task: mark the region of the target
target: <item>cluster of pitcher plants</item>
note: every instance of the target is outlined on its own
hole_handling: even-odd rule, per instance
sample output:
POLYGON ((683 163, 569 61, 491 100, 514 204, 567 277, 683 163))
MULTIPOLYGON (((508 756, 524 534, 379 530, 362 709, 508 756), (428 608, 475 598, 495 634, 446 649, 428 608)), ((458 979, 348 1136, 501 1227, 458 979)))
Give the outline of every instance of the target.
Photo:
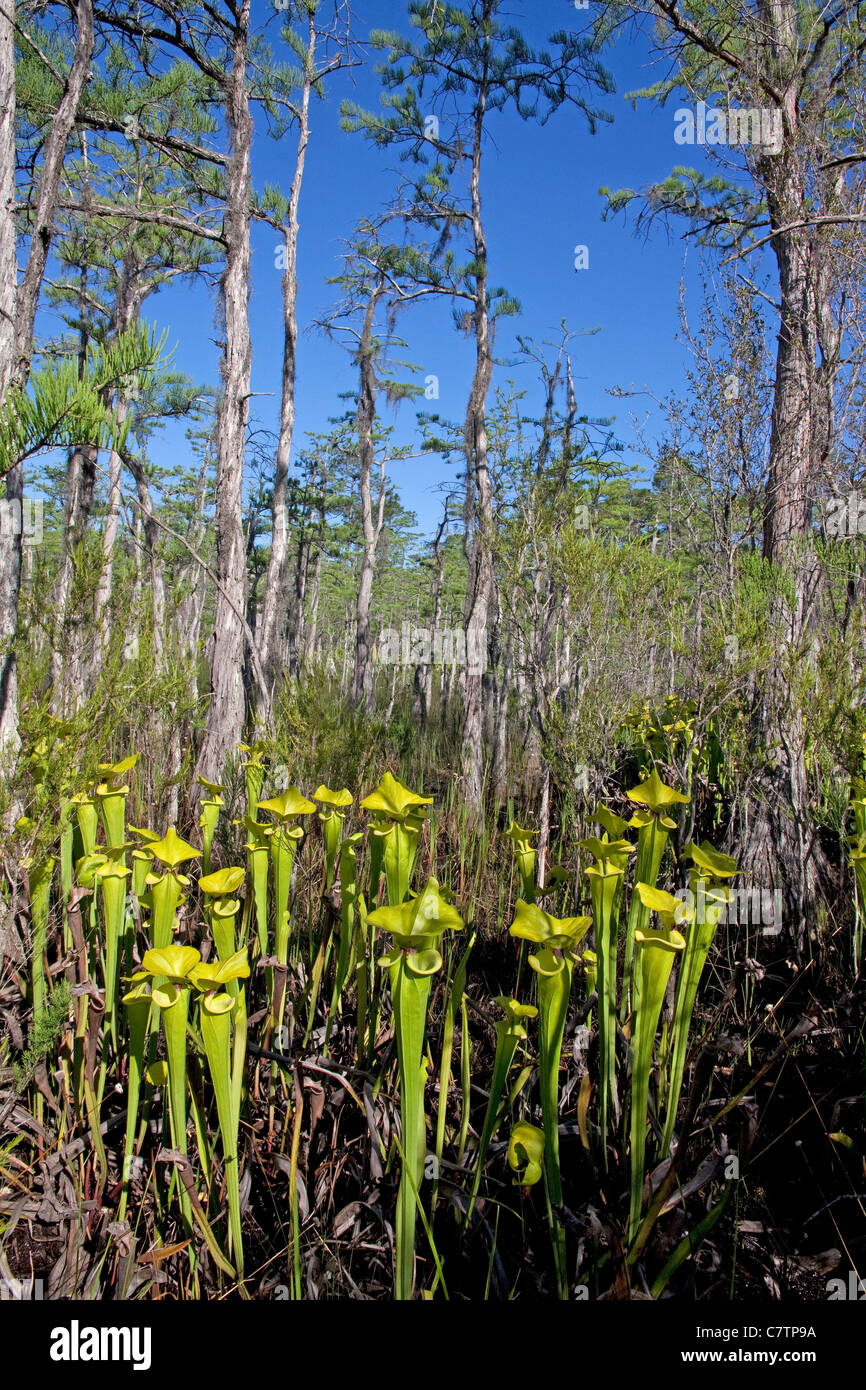
MULTIPOLYGON (((54 923, 72 999, 69 1031, 60 1048, 58 1083, 67 1122, 89 1136, 97 1197, 116 1202, 116 1222, 135 1222, 137 1204, 155 1202, 160 1237, 185 1252, 188 1293, 200 1294, 203 1261, 211 1260, 224 1287, 248 1297, 242 1188, 252 1105, 267 1102, 266 1143, 281 1151, 290 1135, 292 1293, 301 1296, 297 1127, 277 1119, 297 1105, 286 1038, 304 1032, 300 1054, 327 1060, 335 1037, 354 1039, 354 1057, 339 1059, 399 1097, 399 1118, 380 1154, 399 1180, 393 1217, 393 1297, 448 1296, 447 1277, 433 1229, 445 1152, 450 1154, 447 1204, 467 1237, 485 1209, 503 1200, 531 1204, 540 1193, 549 1229, 549 1290, 566 1299, 580 1269, 566 1198, 577 1164, 615 1197, 611 1213, 620 1270, 639 1260, 662 1205, 652 1163, 663 1173, 677 1151, 684 1086, 694 1051, 697 996, 737 864, 710 844, 677 844, 677 811, 689 798, 653 771, 621 799, 622 816, 604 804, 594 809, 595 834, 580 841, 580 871, 556 866, 538 883, 534 831, 513 823, 506 829, 518 891, 509 910, 515 988, 491 1000, 472 993, 473 907, 417 864, 436 862, 430 798, 407 788, 390 771, 357 805, 351 791, 320 786, 308 798, 295 786, 268 789, 262 749, 243 747, 244 806, 227 806, 225 786, 200 783, 197 835, 127 823, 127 803, 138 758, 100 766, 99 785, 72 796, 59 810, 55 840, 34 836, 27 861, 33 948, 27 992, 37 1015, 60 976, 48 957, 54 923), (472 1126, 470 1008, 491 1024, 493 1060, 484 1075, 485 1109, 472 1126), (103 1136, 109 1103, 119 1090, 125 1097, 122 1171, 112 1172, 103 1136), (142 1153, 156 1127, 162 1143, 146 1182, 142 1153), (562 1134, 576 1115, 581 1143, 563 1153, 562 1134), (300 866, 314 885, 302 903, 300 866)), ((653 1278, 656 1297, 697 1246, 693 1238, 653 1278)), ((701 1224, 709 1230, 723 1199, 701 1224)))

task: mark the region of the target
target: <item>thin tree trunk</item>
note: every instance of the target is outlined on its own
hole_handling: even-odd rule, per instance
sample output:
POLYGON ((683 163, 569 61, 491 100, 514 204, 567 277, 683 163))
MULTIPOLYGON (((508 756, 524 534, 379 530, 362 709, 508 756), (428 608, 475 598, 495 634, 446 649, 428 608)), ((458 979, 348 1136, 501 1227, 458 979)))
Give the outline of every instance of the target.
POLYGON ((464 688, 464 707, 461 749, 465 799, 472 812, 480 810, 483 784, 484 672, 486 665, 486 628, 494 581, 491 551, 493 520, 493 499, 489 468, 486 411, 493 366, 487 293, 487 248, 481 209, 480 179, 488 71, 486 54, 484 79, 480 90, 476 112, 471 183, 471 213, 476 271, 475 310, 476 365, 467 415, 464 440, 468 477, 475 479, 475 527, 467 589, 464 622, 467 659, 464 688))
MULTIPOLYGON (((189 563, 183 570, 179 587, 187 590, 179 608, 179 629, 183 633, 185 657, 193 671, 197 660, 202 619, 207 591, 199 565, 191 557, 189 563)), ((210 459, 206 449, 197 483, 194 510, 195 523, 191 543, 195 551, 200 554, 204 543, 207 527, 205 507, 210 459)))
POLYGON ((546 883, 546 872, 549 849, 550 809, 550 769, 549 762, 545 761, 542 777, 542 791, 539 818, 539 835, 537 857, 537 885, 539 889, 543 889, 546 883))
MULTIPOLYGON (((99 628, 99 641, 96 645, 91 671, 91 682, 95 684, 104 664, 110 640, 111 624, 111 602, 113 589, 114 553, 117 539, 121 501, 122 461, 116 449, 109 452, 109 485, 108 508, 102 536, 102 564, 94 601, 95 615, 99 628)), ((117 403, 117 417, 120 424, 125 418, 127 406, 122 400, 117 403)))
POLYGON ((509 694, 513 678, 514 635, 512 626, 509 624, 504 657, 502 687, 497 709, 494 741, 492 781, 496 806, 500 807, 507 798, 508 782, 508 761, 507 763, 509 694))
POLYGON ((315 14, 311 11, 309 18, 309 45, 299 109, 299 137, 294 176, 289 197, 288 220, 284 230, 286 261, 282 282, 284 334, 280 426, 277 447, 272 505, 272 527, 271 546, 259 624, 259 654, 270 692, 276 679, 280 646, 280 626, 285 623, 290 575, 288 486, 295 417, 295 393, 298 328, 297 323, 299 205, 310 133, 309 108, 315 64, 315 14))
POLYGON ((75 446, 68 453, 64 533, 61 563, 53 590, 52 605, 55 635, 51 655, 51 673, 54 709, 56 714, 70 714, 75 711, 83 694, 82 614, 71 603, 76 562, 85 539, 94 501, 98 450, 92 446, 75 446))
POLYGON ((344 620, 343 651, 343 660, 340 681, 340 696, 342 701, 348 692, 348 688, 350 664, 350 651, 353 647, 352 621, 347 607, 344 620))
MULTIPOLYGON (((95 597, 95 616, 101 638, 95 645, 90 677, 92 689, 96 685, 108 653, 111 628, 111 607, 114 573, 114 558, 122 499, 122 460, 119 453, 112 449, 109 454, 109 484, 108 507, 102 538, 102 564, 95 597)), ((126 257, 122 263, 113 316, 113 331, 117 336, 128 330, 138 320, 145 287, 130 274, 130 261, 126 257)), ((115 414, 120 427, 125 422, 129 408, 129 401, 124 391, 120 389, 115 396, 115 414)))
POLYGON ((165 670, 165 623, 166 607, 164 577, 157 549, 160 532, 146 473, 138 461, 130 456, 129 463, 137 488, 141 511, 142 527, 149 560, 152 609, 154 663, 157 675, 162 675, 165 670))
POLYGON ((223 394, 218 414, 217 438, 216 525, 217 576, 220 586, 216 595, 210 702, 203 743, 199 755, 196 774, 218 781, 225 755, 241 741, 245 716, 244 664, 245 638, 241 617, 245 610, 246 571, 243 526, 243 480, 251 369, 251 348, 248 309, 250 270, 251 123, 246 74, 250 0, 242 0, 233 42, 232 68, 226 84, 225 117, 232 141, 227 176, 225 227, 227 249, 222 291, 225 325, 225 347, 222 367, 223 394))
POLYGON ((381 481, 377 518, 374 523, 371 484, 371 478, 374 461, 374 432, 376 409, 376 384, 374 332, 376 311, 385 289, 384 275, 380 275, 367 303, 358 350, 360 386, 356 420, 359 443, 360 474, 359 478, 363 547, 356 605, 355 651, 351 701, 356 709, 362 706, 371 713, 375 705, 375 689, 371 664, 372 648, 370 628, 370 611, 378 543, 383 525, 385 497, 384 476, 381 481))
POLYGON ((141 516, 139 510, 135 508, 132 537, 134 574, 132 602, 132 627, 127 632, 124 643, 123 656, 124 662, 136 660, 139 653, 139 631, 141 623, 142 597, 142 538, 143 530, 141 516))
POLYGON ((287 641, 287 665, 291 676, 297 675, 300 665, 304 639, 306 594, 309 579, 310 557, 310 539, 302 534, 299 538, 295 564, 295 578, 293 600, 290 610, 290 617, 287 641))
POLYGON ((309 664, 315 662, 318 637, 318 630, 319 610, 321 591, 321 570, 322 552, 321 545, 317 545, 315 557, 313 564, 313 575, 311 591, 309 624, 305 644, 305 661, 309 664))
MULTIPOLYGON (((439 525, 433 546, 433 552, 435 567, 432 594, 432 633, 434 641, 440 627, 441 617, 445 559, 442 547, 442 541, 448 525, 448 505, 446 501, 445 515, 439 525)), ((416 668, 414 682, 413 717, 417 717, 420 722, 426 723, 431 716, 434 672, 433 660, 416 668)), ((440 689, 444 692, 444 659, 440 689)))

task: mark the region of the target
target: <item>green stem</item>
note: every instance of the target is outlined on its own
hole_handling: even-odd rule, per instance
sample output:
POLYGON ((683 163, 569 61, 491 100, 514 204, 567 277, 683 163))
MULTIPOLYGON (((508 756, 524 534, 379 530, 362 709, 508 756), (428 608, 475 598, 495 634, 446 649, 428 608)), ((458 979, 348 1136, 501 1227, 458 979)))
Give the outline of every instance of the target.
MULTIPOLYGON (((650 821, 639 828, 634 884, 642 883, 653 889, 656 885, 669 831, 660 826, 654 814, 650 821)), ((625 951, 620 1017, 623 1024, 631 1011, 635 1009, 637 1001, 633 998, 634 988, 633 974, 635 937, 637 930, 646 933, 650 918, 650 910, 644 907, 635 888, 633 888, 630 904, 625 951)))
POLYGON ((419 977, 408 973, 405 954, 401 954, 400 960, 389 968, 396 1033, 399 1069, 403 1163, 397 1204, 395 1298, 399 1301, 411 1300, 413 1291, 416 1214, 416 1191, 420 1188, 423 1172, 424 1146, 422 1138, 424 1121, 423 1098, 423 1082, 422 1057, 427 1007, 431 985, 430 976, 419 977))
POLYGON ((44 1010, 47 990, 47 981, 45 971, 45 954, 47 946, 50 895, 55 861, 54 856, 47 856, 28 871, 28 881, 31 911, 33 952, 31 976, 33 1013, 38 1018, 44 1010))
MULTIPOLYGON (((437 1176, 443 1153, 447 1111, 448 1092, 450 1084, 454 1029, 457 1011, 462 1003, 466 985, 468 960, 475 941, 475 934, 473 934, 459 962, 454 975, 444 1022, 440 1064, 439 1095, 435 1151, 437 1176)), ((431 1208, 435 1208, 438 1180, 438 1175, 434 1182, 431 1208)))
POLYGON ((685 930, 686 945, 680 961, 674 1009, 672 1056, 662 1148, 663 1153, 668 1153, 672 1142, 678 1104, 683 1082, 691 1022, 697 993, 709 950, 716 932, 717 923, 713 921, 698 922, 694 921, 685 930))
MULTIPOLYGON (((189 997, 187 988, 181 988, 174 1005, 159 1010, 166 1041, 166 1056, 168 1071, 170 1121, 173 1147, 183 1155, 187 1156, 186 1063, 186 1037, 189 997)), ((189 1232, 192 1228, 192 1210, 186 1190, 182 1182, 179 1186, 182 1212, 189 1232)))
MULTIPOLYGON (((559 1070, 573 968, 571 958, 561 957, 562 969, 553 975, 538 973, 538 995, 540 1015, 540 1082, 543 1126, 545 1133, 545 1175, 550 1208, 560 1207, 563 1200, 559 1154, 559 1070)), ((553 1212, 549 1212, 559 1299, 565 1299, 568 1295, 565 1231, 553 1212)))
POLYGON ((200 1017, 201 1033, 215 1094, 222 1146, 229 1213, 230 1235, 230 1251, 239 1278, 243 1278, 243 1250, 238 1167, 238 1129, 233 1088, 231 1044, 231 1012, 212 1014, 202 1005, 200 1017))
POLYGON ((127 1083, 126 1125, 123 1160, 121 1197, 117 1217, 118 1221, 124 1221, 129 1195, 129 1187, 135 1143, 137 1119, 142 1076, 144 1071, 144 1059, 150 1009, 150 999, 144 997, 131 1000, 126 1005, 129 1030, 129 1065, 127 1083))
POLYGON ((599 1122, 606 1169, 608 1161, 607 1134, 609 1112, 618 1113, 615 1052, 616 1042, 616 1002, 617 938, 614 909, 621 887, 623 871, 607 862, 606 868, 591 867, 587 869, 590 885, 594 916, 597 965, 599 1051, 599 1122))
POLYGON ((678 932, 671 931, 669 935, 654 934, 646 937, 639 931, 635 937, 639 948, 640 983, 634 1030, 630 1131, 631 1167, 631 1194, 628 1238, 630 1243, 637 1234, 642 1207, 649 1083, 655 1036, 675 953, 683 949, 684 941, 678 932))

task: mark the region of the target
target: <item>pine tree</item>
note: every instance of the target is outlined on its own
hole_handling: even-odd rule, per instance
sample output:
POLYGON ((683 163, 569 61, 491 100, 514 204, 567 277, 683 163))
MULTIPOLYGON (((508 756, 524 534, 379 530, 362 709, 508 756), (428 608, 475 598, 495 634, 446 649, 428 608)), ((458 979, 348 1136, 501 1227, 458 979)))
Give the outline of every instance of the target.
MULTIPOLYGON (((370 42, 387 56, 380 68, 384 111, 374 115, 348 102, 344 107, 344 126, 362 133, 379 147, 402 146, 406 157, 428 168, 407 194, 413 216, 439 229, 446 243, 459 231, 471 253, 461 276, 470 307, 459 322, 475 339, 476 365, 463 431, 467 472, 467 512, 473 523, 464 622, 467 650, 482 651, 495 590, 492 557, 494 507, 489 465, 486 413, 493 372, 493 334, 497 318, 518 312, 518 303, 503 289, 492 285, 481 193, 485 142, 492 115, 511 106, 521 118, 545 123, 556 110, 571 105, 583 111, 593 129, 601 114, 589 105, 588 94, 594 86, 610 92, 613 85, 590 44, 562 31, 551 36, 551 51, 534 52, 519 29, 507 23, 507 0, 470 0, 464 5, 409 0, 408 15, 418 39, 390 32, 374 32, 370 42)), ((492 683, 475 670, 466 670, 462 740, 463 795, 476 812, 481 804, 484 761, 483 732, 493 695, 492 683)))
MULTIPOLYGON (((820 573, 810 546, 813 506, 820 477, 829 463, 834 437, 834 392, 840 370, 845 326, 836 307, 847 288, 838 270, 848 262, 862 276, 864 257, 862 195, 865 156, 855 130, 863 115, 862 53, 864 38, 862 7, 845 1, 835 9, 797 4, 795 0, 757 0, 753 3, 653 0, 645 9, 658 23, 659 41, 674 65, 666 77, 640 95, 664 101, 678 90, 703 103, 697 115, 688 109, 675 113, 679 143, 704 142, 720 170, 709 175, 682 165, 641 196, 628 189, 606 194, 612 212, 640 197, 644 218, 661 214, 683 218, 700 241, 728 252, 728 259, 743 260, 765 245, 771 248, 778 275, 779 329, 763 522, 763 555, 769 567, 790 573, 793 602, 780 593, 771 619, 781 659, 753 721, 753 750, 764 762, 762 785, 749 813, 748 865, 758 883, 784 882, 787 912, 802 948, 808 918, 816 899, 820 849, 810 820, 803 721, 790 702, 794 674, 809 645, 808 625, 820 573)), ((610 6, 597 22, 601 31, 625 17, 623 8, 610 6)))

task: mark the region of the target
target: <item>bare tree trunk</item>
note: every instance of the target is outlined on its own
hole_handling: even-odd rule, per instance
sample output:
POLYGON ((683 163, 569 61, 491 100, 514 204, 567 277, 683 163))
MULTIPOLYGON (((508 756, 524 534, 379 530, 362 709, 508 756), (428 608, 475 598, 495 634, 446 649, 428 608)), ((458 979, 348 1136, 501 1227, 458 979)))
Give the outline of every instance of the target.
POLYGON ((497 808, 503 804, 507 797, 508 787, 508 743, 507 739, 508 729, 509 694, 513 678, 514 629, 509 623, 504 657, 502 686, 496 713, 496 725, 494 735, 493 768, 492 778, 495 801, 497 808))
POLYGON ((308 664, 315 662, 318 637, 318 625, 321 588, 321 570, 322 552, 321 545, 317 545, 313 566, 313 575, 311 591, 309 624, 305 644, 305 660, 308 664))
POLYGON ((377 518, 374 523, 371 484, 371 478, 374 461, 374 431, 376 411, 376 384, 374 332, 376 309, 385 289, 385 276, 381 274, 370 295, 366 308, 357 357, 360 374, 360 387, 356 421, 359 441, 359 478, 363 547, 356 605, 355 650, 351 701, 356 709, 362 706, 371 713, 375 706, 375 689, 371 663, 372 647, 370 629, 370 610, 378 544, 383 525, 385 500, 384 465, 381 471, 377 518))
POLYGON ((91 0, 76 0, 75 7, 77 24, 75 50, 64 91, 52 120, 45 146, 27 263, 18 294, 16 317, 16 337, 17 359, 13 376, 20 383, 26 381, 30 368, 36 310, 51 240, 67 143, 89 73, 94 47, 94 18, 91 0))
MULTIPOLYGON (((95 683, 103 667, 110 640, 111 618, 111 603, 113 587, 114 554, 117 538, 121 501, 122 461, 117 450, 111 450, 109 456, 109 485, 108 508, 102 536, 102 564, 94 601, 95 615, 99 628, 99 641, 96 645, 91 671, 91 682, 95 683)), ((119 400, 117 408, 117 419, 121 424, 126 414, 126 404, 119 400)))
MULTIPOLYGON (((109 454, 109 484, 108 509, 102 536, 102 564, 95 597, 95 616, 101 638, 95 645, 90 677, 92 688, 96 685, 108 652, 111 624, 111 606, 114 572, 114 558, 122 499, 122 460, 119 453, 112 449, 109 454)), ((143 283, 134 284, 130 271, 130 262, 124 258, 121 269, 113 316, 113 332, 118 335, 126 331, 138 320, 144 291, 143 283)), ((116 392, 115 411, 118 425, 122 426, 128 416, 129 402, 123 390, 116 392)))
POLYGON ((226 753, 242 739, 245 715, 244 663, 245 637, 242 616, 245 610, 246 571, 243 529, 243 480, 251 369, 251 348, 248 311, 250 268, 251 123, 246 76, 250 0, 242 0, 233 39, 232 68, 226 82, 225 116, 231 138, 225 218, 226 262, 222 285, 225 326, 225 347, 222 367, 223 391, 217 425, 216 537, 218 589, 215 607, 214 640, 211 670, 211 697, 203 743, 198 757, 197 774, 217 781, 226 753))
POLYGON ((143 530, 140 512, 136 509, 134 514, 132 539, 134 572, 132 604, 132 629, 127 632, 124 644, 123 655, 124 662, 136 660, 139 653, 139 633, 141 621, 142 597, 142 536, 143 530))
POLYGON ((158 554, 157 547, 160 532, 156 517, 146 473, 138 461, 130 455, 129 466, 136 483, 140 503, 142 527, 149 560, 152 609, 154 664, 158 675, 163 674, 165 669, 165 622, 166 606, 163 570, 158 554))
MULTIPOLYGON (((749 877, 761 888, 783 890, 785 922, 800 950, 803 946, 807 919, 818 892, 818 849, 811 824, 803 718, 791 690, 791 669, 808 660, 808 619, 820 574, 808 540, 815 478, 828 450, 832 420, 832 380, 838 360, 838 339, 827 323, 831 315, 828 286, 815 261, 815 243, 808 230, 787 231, 773 240, 779 273, 781 306, 764 521, 763 557, 786 571, 793 581, 793 605, 781 594, 773 600, 772 626, 779 656, 768 676, 753 723, 754 750, 764 765, 749 813, 745 862, 749 877), (821 379, 818 375, 819 330, 829 351, 821 379)), ((809 220, 808 198, 800 168, 787 153, 768 176, 767 200, 773 227, 809 220)))
POLYGON ((284 229, 285 249, 285 267, 282 282, 284 333, 280 426, 277 447, 272 505, 272 528, 271 547, 259 623, 259 652, 268 687, 272 691, 276 679, 280 646, 280 626, 285 623, 290 575, 288 485, 295 416, 295 389, 298 328, 297 320, 299 205, 310 133, 309 108, 315 65, 315 13, 311 11, 309 17, 309 44, 299 109, 299 137, 294 176, 289 197, 288 220, 284 229))
POLYGON ((295 562, 295 578, 293 599, 289 616, 287 663, 290 673, 294 676, 299 670, 303 648, 305 623, 306 593, 309 579, 310 559, 310 540, 308 536, 300 535, 295 562))
POLYGON ((539 889, 543 889, 546 882, 546 869, 549 850, 550 810, 550 764, 545 760, 542 778, 542 792, 539 816, 539 835, 537 857, 537 885, 539 889))
POLYGON ((51 672, 54 711, 58 714, 74 713, 83 694, 82 614, 71 603, 76 559, 85 540, 94 500, 98 450, 91 446, 76 446, 68 452, 64 532, 61 563, 53 590, 52 607, 55 620, 51 659, 51 672))
MULTIPOLYGON (((448 510, 448 502, 446 502, 444 516, 438 527, 433 546, 433 553, 435 565, 432 593, 432 631, 434 639, 439 630, 441 621, 445 558, 442 547, 443 537, 449 523, 448 510)), ((431 716, 433 688, 434 664, 431 660, 425 665, 416 667, 414 681, 413 716, 426 723, 431 716)), ((444 659, 440 689, 444 697, 444 659)))
MULTIPOLYGON (((191 558, 182 573, 179 587, 187 589, 179 609, 179 625, 184 637, 184 650, 187 661, 194 671, 197 660, 202 619, 207 590, 198 563, 191 558)), ((205 508, 210 460, 208 448, 205 453, 197 482, 194 509, 195 524, 193 530, 191 543, 194 550, 200 555, 205 538, 207 527, 205 508)))
POLYGON ((347 606, 344 619, 343 648, 343 660, 340 681, 340 696, 342 700, 348 694, 348 688, 350 664, 350 651, 353 646, 352 633, 352 623, 350 613, 347 606))
POLYGON ((483 784, 484 672, 486 665, 486 628, 494 581, 491 551, 493 520, 493 499, 489 468, 486 411, 493 366, 487 293, 487 248, 481 209, 480 178, 483 133, 486 108, 486 84, 481 86, 476 113, 471 184, 471 212, 476 270, 475 309, 476 366, 466 420, 464 441, 468 478, 475 478, 475 531, 470 559, 464 619, 467 660, 464 690, 464 706, 461 751, 465 799, 472 812, 480 810, 483 784))
POLYGON ((22 517, 24 474, 21 465, 16 465, 5 474, 4 510, 8 519, 0 528, 0 664, 0 753, 4 761, 14 759, 20 747, 18 728, 17 666, 15 648, 23 546, 23 526, 16 523, 16 517, 22 517))

